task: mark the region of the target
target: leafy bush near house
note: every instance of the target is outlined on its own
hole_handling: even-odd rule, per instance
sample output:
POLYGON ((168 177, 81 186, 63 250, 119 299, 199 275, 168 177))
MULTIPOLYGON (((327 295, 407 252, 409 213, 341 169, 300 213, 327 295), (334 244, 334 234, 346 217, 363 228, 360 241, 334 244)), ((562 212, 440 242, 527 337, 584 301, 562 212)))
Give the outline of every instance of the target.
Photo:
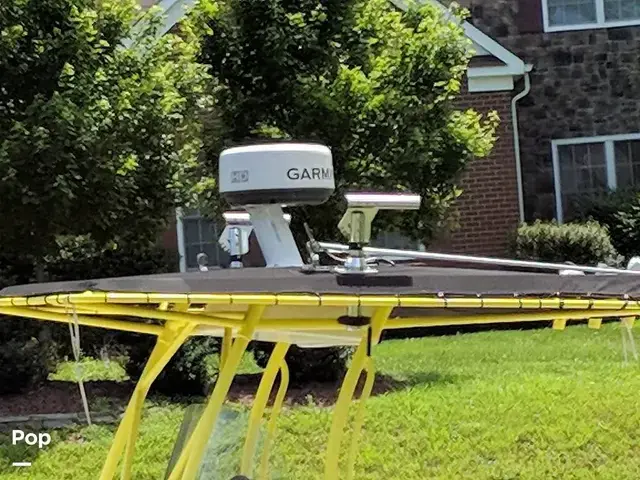
POLYGON ((220 1, 200 0, 185 23, 201 34, 200 61, 208 66, 216 107, 203 117, 204 165, 199 192, 200 208, 214 213, 225 207, 225 201, 219 197, 212 174, 217 171, 220 150, 240 142, 305 139, 331 146, 336 184, 335 194, 320 208, 294 207, 292 222, 293 232, 304 232, 303 223, 307 222, 318 238, 340 238, 337 225, 344 212, 343 192, 356 188, 373 191, 408 190, 422 196, 420 211, 378 216, 373 230, 397 230, 414 240, 430 240, 447 221, 449 208, 460 192, 455 184, 468 161, 488 155, 495 141, 499 118, 495 111, 483 115, 471 109, 461 110, 455 99, 459 96, 471 53, 459 22, 469 13, 452 4, 448 13, 429 2, 406 2, 406 11, 386 0, 331 1, 303 0, 220 1))
POLYGON ((614 247, 627 260, 633 256, 640 254, 640 191, 627 189, 608 193, 600 196, 583 200, 578 206, 578 217, 583 220, 593 220, 607 227, 614 247))
MULTIPOLYGON (((201 395, 205 394, 210 382, 210 377, 205 360, 209 355, 220 351, 220 339, 211 337, 192 337, 182 346, 163 370, 153 384, 151 389, 167 395, 201 395)), ((133 378, 138 378, 142 372, 156 339, 141 335, 131 335, 127 346, 129 359, 126 369, 129 376, 133 378)))
MULTIPOLYGON (((23 318, 3 316, 0 320, 0 394, 18 393, 45 380, 50 372, 53 365, 53 345, 50 338, 50 330, 44 328, 40 322, 23 318)), ((33 268, 26 259, 18 259, 12 262, 3 255, 0 259, 0 289, 11 285, 28 282, 33 272, 33 268)))
POLYGON ((34 320, 12 317, 2 317, 0 321, 0 394, 18 393, 45 380, 50 372, 54 364, 54 351, 52 342, 40 324, 34 320))
POLYGON ((559 224, 555 222, 545 222, 538 221, 530 225, 525 224, 520 226, 517 231, 514 239, 513 248, 516 258, 523 259, 554 262, 572 262, 576 264, 596 264, 600 262, 615 263, 619 260, 616 250, 612 244, 607 228, 594 221, 583 223, 575 223, 559 224))
POLYGON ((35 338, 31 338, 25 341, 21 340, 10 340, 0 344, 0 366, 0 394, 13 394, 18 393, 31 386, 46 380, 52 365, 47 354, 48 350, 42 342, 35 338))
MULTIPOLYGON (((347 362, 352 353, 352 348, 341 347, 313 348, 309 349, 303 348, 292 345, 285 357, 289 368, 291 382, 297 384, 308 382, 330 382, 340 380, 346 371, 347 362)), ((262 368, 266 366, 273 349, 273 344, 261 342, 256 342, 250 346, 257 364, 262 368)))
MULTIPOLYGON (((191 199, 195 167, 201 162, 200 114, 210 105, 207 68, 198 62, 198 41, 189 28, 181 28, 180 34, 156 35, 163 21, 140 11, 138 0, 98 1, 76 0, 1 0, 0 5, 0 125, 0 209, 3 221, 0 225, 0 275, 3 286, 45 280, 64 280, 164 272, 172 269, 163 251, 152 246, 178 203, 191 199), (127 244, 103 248, 106 241, 115 239, 127 244), (97 246, 85 233, 100 240, 97 246), (123 40, 133 40, 123 48, 123 40)), ((70 353, 67 326, 34 322, 29 322, 29 338, 20 340, 27 347, 32 337, 46 343, 57 342, 63 352, 70 353)), ((102 349, 110 331, 82 328, 82 345, 89 354, 93 348, 102 349)), ((18 356, 10 356, 0 367, 8 377, 28 372, 18 356)), ((16 346, 12 328, 0 333, 0 350, 16 346)))
MULTIPOLYGON (((101 248, 87 236, 62 237, 57 240, 59 251, 57 255, 47 257, 45 265, 46 274, 51 281, 65 281, 92 278, 102 278, 135 275, 141 275, 172 272, 178 269, 177 253, 171 252, 160 246, 144 246, 112 245, 101 248)), ((120 346, 132 334, 97 328, 81 327, 81 347, 85 355, 98 356, 107 352, 118 355, 124 353, 120 346)), ((51 325, 59 357, 71 357, 72 353, 67 325, 51 325)), ((138 348, 134 342, 131 348, 138 348)))

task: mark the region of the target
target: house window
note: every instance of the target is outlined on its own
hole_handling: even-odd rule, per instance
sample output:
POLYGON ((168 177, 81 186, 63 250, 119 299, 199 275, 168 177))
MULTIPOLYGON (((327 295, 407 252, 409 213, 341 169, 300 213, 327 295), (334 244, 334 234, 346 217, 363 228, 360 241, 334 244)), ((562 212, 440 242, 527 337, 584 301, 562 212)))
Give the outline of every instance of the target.
POLYGON ((542 0, 543 15, 545 31, 560 31, 620 26, 640 24, 640 0, 542 0))
POLYGON ((556 217, 560 222, 573 216, 580 201, 617 188, 626 188, 640 186, 640 134, 558 140, 552 141, 554 178, 556 198, 556 217))
POLYGON ((640 19, 640 1, 634 0, 604 0, 604 15, 605 21, 611 21, 636 20, 640 19))
POLYGON ((180 252, 182 256, 181 270, 186 271, 198 270, 197 257, 199 253, 206 253, 208 257, 208 266, 217 266, 223 264, 228 261, 228 255, 218 244, 219 235, 223 232, 224 226, 220 227, 217 223, 204 217, 197 211, 189 211, 178 218, 181 226, 178 233, 182 235, 182 243, 184 251, 180 252))
POLYGON ((625 141, 615 142, 615 156, 616 178, 617 188, 623 188, 634 187, 640 185, 640 140, 629 140, 625 141))

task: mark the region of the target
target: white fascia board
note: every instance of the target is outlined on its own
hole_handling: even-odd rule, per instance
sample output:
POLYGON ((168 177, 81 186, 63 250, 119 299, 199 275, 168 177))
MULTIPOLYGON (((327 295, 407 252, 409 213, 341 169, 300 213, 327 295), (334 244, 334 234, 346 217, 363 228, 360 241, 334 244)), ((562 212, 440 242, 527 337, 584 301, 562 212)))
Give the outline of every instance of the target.
POLYGON ((164 22, 160 32, 157 33, 161 36, 168 32, 171 28, 182 20, 186 14, 189 8, 193 6, 196 2, 196 0, 162 0, 156 4, 163 10, 164 22))
POLYGON ((526 67, 524 61, 508 50, 490 37, 468 22, 464 22, 463 28, 467 37, 479 45, 491 54, 506 64, 513 71, 515 75, 523 75, 526 71, 526 67))
POLYGON ((522 69, 522 71, 518 68, 511 65, 499 65, 495 66, 475 67, 469 67, 467 70, 467 78, 474 78, 509 75, 516 76, 522 75, 527 71, 522 69))
POLYGON ((512 91, 515 87, 513 75, 505 75, 503 76, 492 76, 473 78, 468 78, 468 92, 471 93, 492 92, 505 91, 512 91))
POLYGON ((480 45, 475 42, 473 42, 472 49, 475 53, 475 56, 486 56, 490 55, 490 52, 488 51, 480 45))
MULTIPOLYGON (((156 39, 161 37, 171 30, 171 28, 182 20, 190 7, 196 3, 196 0, 162 0, 149 7, 150 8, 159 7, 161 10, 160 14, 163 20, 162 24, 156 33, 156 39)), ((147 18, 147 15, 143 15, 140 20, 132 27, 132 31, 138 31, 143 28, 147 18)), ((123 43, 125 47, 130 47, 134 43, 132 39, 128 37, 123 43)))

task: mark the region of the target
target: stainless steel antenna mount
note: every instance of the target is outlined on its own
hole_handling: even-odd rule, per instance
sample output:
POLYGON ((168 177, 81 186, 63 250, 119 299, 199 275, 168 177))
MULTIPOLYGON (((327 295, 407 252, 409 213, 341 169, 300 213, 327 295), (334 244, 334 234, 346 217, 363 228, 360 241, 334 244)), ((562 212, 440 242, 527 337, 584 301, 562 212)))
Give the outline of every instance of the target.
POLYGON ((347 210, 338 225, 341 232, 349 239, 348 244, 349 248, 347 258, 342 266, 334 268, 337 273, 350 273, 357 274, 376 273, 377 269, 367 263, 366 253, 362 249, 369 244, 371 237, 371 225, 376 215, 379 210, 415 210, 419 208, 421 200, 419 195, 407 194, 381 194, 359 193, 347 193, 345 197, 347 202, 347 210))

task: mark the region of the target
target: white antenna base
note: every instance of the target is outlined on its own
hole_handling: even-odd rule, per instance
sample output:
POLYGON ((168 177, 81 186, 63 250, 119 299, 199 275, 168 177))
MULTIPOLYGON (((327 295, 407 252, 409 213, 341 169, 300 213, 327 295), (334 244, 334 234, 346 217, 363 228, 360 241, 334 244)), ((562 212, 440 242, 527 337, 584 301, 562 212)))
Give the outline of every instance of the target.
POLYGON ((282 207, 279 205, 247 205, 245 208, 250 215, 251 221, 267 267, 301 267, 303 262, 288 224, 283 215, 282 207))

